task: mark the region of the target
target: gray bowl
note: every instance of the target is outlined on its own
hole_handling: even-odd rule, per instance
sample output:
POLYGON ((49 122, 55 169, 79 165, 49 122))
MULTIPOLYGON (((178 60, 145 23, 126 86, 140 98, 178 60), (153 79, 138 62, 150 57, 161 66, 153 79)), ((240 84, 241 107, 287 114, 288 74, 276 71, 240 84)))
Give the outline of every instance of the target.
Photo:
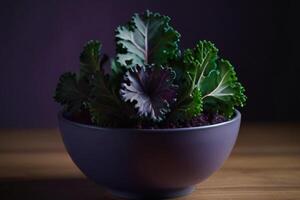
POLYGON ((236 111, 235 117, 229 121, 213 125, 189 128, 167 129, 121 129, 101 128, 73 122, 65 118, 61 112, 58 116, 60 128, 65 146, 69 154, 74 162, 86 176, 116 196, 128 198, 142 199, 145 198, 168 198, 186 195, 193 191, 194 186, 207 178, 221 167, 223 163, 228 157, 235 143, 238 134, 241 118, 240 112, 236 111))

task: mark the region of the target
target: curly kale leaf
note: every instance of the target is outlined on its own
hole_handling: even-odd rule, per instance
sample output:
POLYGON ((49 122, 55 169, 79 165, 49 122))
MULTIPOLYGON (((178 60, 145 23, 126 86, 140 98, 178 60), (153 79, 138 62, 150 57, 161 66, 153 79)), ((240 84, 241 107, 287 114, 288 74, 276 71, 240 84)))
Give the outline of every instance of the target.
POLYGON ((76 112, 80 112, 81 110, 86 108, 86 105, 88 100, 88 96, 87 91, 88 91, 87 84, 83 81, 78 81, 75 73, 72 73, 68 72, 61 75, 61 76, 55 92, 54 99, 65 107, 66 110, 72 113, 76 112))
POLYGON ((151 64, 156 63, 154 64, 161 65, 166 64, 168 60, 177 56, 179 52, 177 44, 179 40, 180 34, 172 28, 169 24, 170 18, 166 16, 162 16, 158 13, 154 13, 147 11, 141 15, 135 14, 132 19, 127 25, 118 27, 116 31, 116 36, 117 44, 120 48, 117 48, 117 60, 119 63, 127 68, 132 68, 138 65, 151 64))
POLYGON ((187 91, 182 97, 180 101, 181 103, 179 107, 179 111, 177 112, 184 114, 184 118, 189 119, 200 114, 203 109, 203 102, 202 98, 201 85, 204 79, 211 70, 215 69, 216 65, 215 63, 218 57, 217 55, 218 49, 211 42, 203 40, 205 41, 199 41, 194 49, 188 49, 184 52, 183 59, 183 64, 186 70, 186 80, 189 86, 186 90, 187 91))
POLYGON ((179 80, 181 83, 181 92, 179 96, 177 104, 173 108, 174 110, 170 116, 170 120, 180 120, 184 119, 188 120, 195 116, 199 115, 203 109, 203 105, 201 88, 201 84, 203 80, 212 69, 215 69, 216 66, 215 61, 218 59, 217 54, 218 50, 216 48, 211 42, 205 41, 199 41, 194 49, 187 49, 184 53, 182 57, 180 62, 177 61, 178 69, 182 68, 181 73, 181 80, 179 80))
POLYGON ((180 74, 178 81, 180 85, 180 90, 178 100, 168 118, 175 121, 182 120, 188 120, 195 116, 199 115, 203 110, 202 94, 200 88, 201 83, 205 77, 210 71, 216 67, 215 61, 216 61, 218 57, 217 54, 218 50, 211 42, 205 41, 199 41, 194 49, 188 49, 184 52, 183 56, 175 61, 173 60, 174 64, 173 68, 180 74))
POLYGON ((210 71, 216 68, 216 63, 218 50, 214 45, 213 43, 203 40, 205 41, 199 41, 194 49, 187 49, 184 53, 183 57, 183 61, 186 65, 187 67, 187 75, 189 79, 191 82, 191 89, 189 90, 193 91, 196 88, 200 88, 200 86, 204 78, 208 75, 210 71))
POLYGON ((191 94, 187 95, 186 93, 182 93, 178 95, 178 101, 172 108, 167 118, 167 121, 181 121, 190 119, 195 116, 199 115, 199 113, 201 113, 203 109, 203 105, 200 90, 196 87, 191 94))
POLYGON ((101 44, 97 41, 90 41, 85 45, 84 50, 81 54, 80 59, 81 66, 80 71, 80 75, 82 78, 87 77, 89 81, 90 98, 89 103, 89 111, 91 115, 92 121, 96 124, 100 126, 113 126, 121 121, 118 120, 122 113, 120 113, 121 108, 119 96, 115 94, 114 86, 115 84, 110 81, 108 75, 106 75, 103 68, 104 64, 109 58, 106 56, 100 56, 101 44))
POLYGON ((191 88, 192 82, 189 76, 187 69, 188 68, 184 62, 183 63, 183 58, 181 56, 171 61, 170 64, 175 71, 176 73, 176 77, 174 81, 175 84, 179 85, 177 101, 172 105, 171 110, 167 117, 167 121, 179 121, 191 119, 193 117, 199 114, 202 110, 202 104, 201 93, 199 89, 200 88, 191 88))
POLYGON ((238 81, 233 68, 228 61, 220 60, 218 58, 218 50, 214 45, 214 44, 208 41, 199 41, 194 49, 187 49, 184 53, 180 64, 185 71, 182 76, 182 80, 179 80, 185 84, 180 84, 182 92, 180 93, 177 104, 174 107, 173 115, 170 116, 171 119, 175 118, 180 119, 189 119, 194 116, 199 115, 203 110, 211 112, 216 112, 224 115, 227 117, 231 117, 234 111, 234 106, 243 106, 246 99, 244 93, 244 89, 238 81))
POLYGON ((107 62, 108 58, 106 55, 101 56, 100 52, 102 46, 100 42, 96 40, 91 40, 85 45, 83 50, 80 56, 80 78, 84 78, 87 77, 92 76, 98 71, 102 70, 103 65, 107 62))
POLYGON ((246 96, 244 94, 244 89, 242 85, 238 81, 236 74, 232 65, 226 60, 221 59, 217 63, 217 69, 213 70, 204 78, 200 88, 202 92, 202 98, 205 110, 210 110, 221 113, 227 117, 231 117, 234 112, 234 106, 243 106, 246 100, 246 96))
POLYGON ((122 106, 119 97, 113 91, 109 84, 109 81, 107 76, 101 71, 100 71, 95 74, 95 77, 92 82, 92 92, 91 92, 93 96, 91 101, 89 105, 92 118, 92 121, 96 124, 100 126, 112 126, 119 125, 119 124, 122 120, 126 122, 126 118, 122 114, 122 106))
POLYGON ((148 118, 154 121, 161 121, 170 110, 170 104, 176 101, 176 92, 177 86, 173 85, 173 81, 175 77, 173 69, 146 65, 148 66, 138 66, 125 74, 124 81, 122 85, 122 89, 120 90, 121 96, 124 101, 135 102, 135 107, 138 111, 139 116, 148 118))
POLYGON ((198 89, 200 88, 195 88, 189 96, 183 101, 179 107, 178 111, 179 115, 180 113, 182 114, 182 118, 187 119, 189 119, 195 116, 199 115, 199 113, 201 113, 203 109, 203 103, 201 97, 201 91, 198 89))
POLYGON ((217 55, 218 50, 211 42, 207 41, 199 41, 194 49, 187 49, 183 54, 181 66, 184 68, 185 72, 182 76, 182 82, 186 83, 183 87, 184 87, 184 92, 179 96, 177 105, 174 107, 175 112, 171 118, 188 120, 195 116, 199 115, 203 110, 203 101, 202 96, 201 85, 204 79, 209 73, 211 70, 215 69, 216 65, 217 55))
POLYGON ((90 83, 93 78, 95 73, 100 71, 103 64, 107 61, 107 56, 100 56, 101 45, 99 41, 92 40, 87 43, 84 47, 82 52, 80 56, 80 71, 79 76, 74 73, 66 73, 61 76, 58 84, 56 90, 54 98, 58 102, 62 104, 66 109, 68 111, 72 113, 75 112, 81 112, 84 108, 84 110, 88 109, 88 105, 91 98, 91 87, 90 83))

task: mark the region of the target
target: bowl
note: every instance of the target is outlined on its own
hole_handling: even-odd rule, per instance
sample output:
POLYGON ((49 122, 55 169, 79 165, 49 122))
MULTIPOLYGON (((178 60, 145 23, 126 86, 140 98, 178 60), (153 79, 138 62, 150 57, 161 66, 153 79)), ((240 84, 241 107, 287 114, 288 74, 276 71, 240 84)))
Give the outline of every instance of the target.
POLYGON ((71 121, 66 118, 63 112, 58 113, 59 125, 65 147, 73 161, 86 176, 116 196, 133 199, 156 198, 171 198, 186 195, 192 192, 195 185, 203 181, 219 169, 230 154, 237 138, 239 130, 241 118, 241 114, 236 110, 235 115, 231 120, 217 124, 205 126, 186 128, 164 129, 134 129, 112 128, 104 128, 82 124, 71 121))

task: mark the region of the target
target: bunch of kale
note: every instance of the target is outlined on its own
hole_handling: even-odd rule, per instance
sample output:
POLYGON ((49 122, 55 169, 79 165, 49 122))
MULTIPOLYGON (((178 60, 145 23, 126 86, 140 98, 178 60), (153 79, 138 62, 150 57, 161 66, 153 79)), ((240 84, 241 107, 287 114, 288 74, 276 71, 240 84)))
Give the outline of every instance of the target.
POLYGON ((179 121, 187 121, 204 113, 216 113, 229 118, 233 115, 235 106, 242 106, 246 100, 244 89, 237 79, 233 66, 226 60, 218 58, 218 50, 210 41, 199 41, 193 49, 187 49, 181 53, 178 46, 180 34, 169 25, 170 17, 147 11, 141 15, 135 14, 129 23, 116 29, 116 41, 117 45, 116 58, 110 59, 100 53, 101 45, 98 41, 91 41, 86 44, 80 56, 80 70, 79 74, 69 72, 62 75, 56 89, 55 100, 63 105, 65 110, 72 115, 84 115, 90 118, 91 123, 104 127, 135 127, 141 124, 152 124, 175 123, 179 121), (104 69, 104 64, 109 64, 110 72, 106 73, 104 69))

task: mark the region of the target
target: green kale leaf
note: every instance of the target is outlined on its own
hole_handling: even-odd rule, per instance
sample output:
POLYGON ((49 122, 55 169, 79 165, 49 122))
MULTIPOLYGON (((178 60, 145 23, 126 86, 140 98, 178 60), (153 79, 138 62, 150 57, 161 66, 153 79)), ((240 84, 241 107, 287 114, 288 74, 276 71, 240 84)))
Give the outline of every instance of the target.
POLYGON ((203 40, 205 41, 199 41, 194 49, 187 49, 182 56, 182 62, 178 64, 182 67, 181 73, 182 73, 180 82, 184 83, 186 84, 180 84, 181 92, 179 95, 177 104, 174 106, 173 111, 170 116, 170 119, 189 119, 200 114, 203 110, 205 111, 218 113, 230 118, 234 112, 234 106, 243 106, 246 99, 244 93, 244 89, 237 79, 236 74, 231 64, 227 61, 218 58, 218 50, 213 43, 203 40))
POLYGON ((159 66, 167 63, 168 60, 173 58, 177 56, 179 52, 178 47, 178 43, 180 34, 172 28, 169 24, 170 18, 166 16, 162 16, 158 13, 154 13, 147 11, 141 15, 135 14, 132 19, 127 25, 118 27, 116 31, 116 38, 118 47, 117 50, 117 60, 119 63, 127 68, 132 68, 137 65, 152 64, 154 63, 159 66))
POLYGON ((92 98, 89 105, 89 108, 92 119, 93 122, 98 125, 103 127, 106 126, 114 126, 119 125, 119 123, 126 120, 122 112, 123 111, 121 103, 118 94, 115 94, 111 87, 109 83, 108 76, 104 75, 103 71, 98 71, 95 75, 91 83, 92 87, 92 98))
POLYGON ((199 88, 195 88, 191 93, 189 84, 185 84, 190 82, 189 81, 183 79, 181 84, 180 85, 180 89, 178 92, 178 99, 172 107, 170 112, 167 117, 167 121, 181 121, 190 119, 195 116, 199 115, 199 113, 201 113, 203 109, 203 105, 201 96, 201 92, 199 88))
POLYGON ((211 70, 216 68, 216 63, 218 50, 211 42, 203 40, 205 41, 199 41, 194 49, 187 49, 181 58, 176 61, 174 66, 176 70, 180 72, 180 80, 178 80, 181 88, 177 103, 172 110, 173 110, 168 118, 173 121, 184 120, 192 119, 191 118, 200 114, 203 110, 203 105, 201 88, 201 84, 203 80, 211 70))
POLYGON ((90 83, 93 78, 94 74, 99 71, 104 63, 107 59, 106 55, 100 58, 101 45, 99 41, 91 40, 84 47, 82 52, 80 56, 80 71, 79 76, 74 73, 66 73, 61 76, 58 84, 56 90, 54 98, 55 100, 65 106, 65 109, 69 112, 73 113, 76 112, 80 112, 83 110, 87 110, 89 102, 91 99, 91 87, 90 83))
POLYGON ((85 45, 83 50, 80 56, 80 77, 86 77, 91 75, 100 70, 100 55, 101 45, 99 41, 91 40, 85 45))
POLYGON ((80 77, 83 79, 87 78, 89 82, 90 88, 90 97, 88 105, 91 118, 92 122, 100 126, 114 126, 122 121, 126 121, 124 116, 122 112, 122 108, 119 96, 116 92, 117 88, 119 89, 120 81, 114 80, 109 80, 114 77, 120 76, 120 71, 115 71, 121 69, 119 68, 113 67, 111 76, 105 74, 103 67, 105 62, 109 59, 106 55, 100 56, 101 46, 100 42, 96 41, 90 41, 85 45, 84 50, 81 54, 80 59, 81 66, 80 69, 80 77))
POLYGON ((62 74, 60 78, 55 92, 54 99, 58 102, 64 106, 64 109, 71 113, 78 112, 82 111, 82 109, 86 109, 87 102, 88 100, 88 96, 87 91, 89 91, 86 84, 82 81, 78 81, 75 73, 68 72, 63 74, 62 74))
POLYGON ((218 60, 216 69, 209 72, 209 73, 203 80, 200 86, 202 93, 202 100, 204 104, 204 108, 211 111, 220 113, 229 118, 233 115, 235 106, 243 106, 246 100, 246 96, 244 94, 244 89, 242 85, 238 81, 236 74, 232 65, 226 60, 220 59, 222 60, 218 60))
POLYGON ((218 49, 211 42, 207 41, 203 40, 205 41, 199 41, 194 49, 187 49, 184 53, 183 58, 183 62, 186 64, 187 68, 187 75, 191 83, 190 91, 192 91, 196 88, 200 88, 200 86, 204 78, 208 75, 210 71, 216 68, 216 64, 218 49))

